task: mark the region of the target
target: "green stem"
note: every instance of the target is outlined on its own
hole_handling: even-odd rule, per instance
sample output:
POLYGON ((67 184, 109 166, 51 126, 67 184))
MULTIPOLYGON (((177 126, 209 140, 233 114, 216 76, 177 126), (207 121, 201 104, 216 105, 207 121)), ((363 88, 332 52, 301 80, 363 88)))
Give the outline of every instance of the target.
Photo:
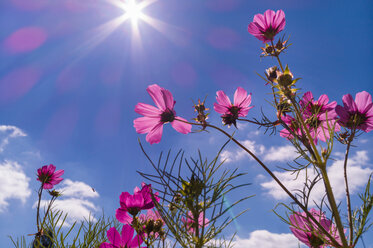
POLYGON ((349 152, 351 144, 355 134, 355 131, 352 131, 351 135, 348 140, 345 156, 344 165, 344 177, 346 192, 347 208, 348 212, 349 232, 349 244, 352 245, 353 243, 353 225, 352 218, 351 201, 350 197, 348 181, 347 172, 347 167, 349 152))
POLYGON ((281 68, 282 72, 284 72, 284 69, 282 64, 279 58, 279 54, 278 54, 274 45, 273 41, 271 41, 271 44, 273 48, 274 54, 278 61, 281 68))
POLYGON ((344 233, 344 229, 340 216, 336 202, 334 196, 330 182, 325 167, 321 167, 323 168, 320 168, 323 178, 324 184, 327 194, 331 209, 334 216, 338 231, 344 248, 348 248, 348 243, 344 233))
POLYGON ((38 192, 38 198, 37 213, 36 222, 37 220, 37 230, 39 234, 40 231, 40 223, 39 225, 40 220, 39 222, 40 216, 40 204, 43 190, 43 186, 44 184, 43 182, 38 192))

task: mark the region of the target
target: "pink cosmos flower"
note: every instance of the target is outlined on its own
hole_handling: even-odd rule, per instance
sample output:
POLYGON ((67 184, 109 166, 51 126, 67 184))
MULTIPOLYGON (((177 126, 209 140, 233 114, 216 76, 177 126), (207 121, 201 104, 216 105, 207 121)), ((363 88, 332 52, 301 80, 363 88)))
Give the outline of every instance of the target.
POLYGON ((355 102, 350 94, 344 95, 342 99, 344 105, 343 107, 339 105, 336 107, 336 111, 340 118, 339 122, 341 125, 351 129, 355 128, 367 132, 373 131, 373 108, 372 97, 367 91, 363 91, 356 94, 355 102))
POLYGON ((38 176, 37 180, 41 182, 42 182, 43 188, 44 189, 52 189, 54 186, 58 184, 64 179, 59 177, 64 174, 64 170, 61 170, 55 171, 56 167, 52 164, 49 165, 46 165, 41 168, 40 167, 37 171, 38 176))
POLYGON ((273 40, 276 34, 277 34, 284 29, 286 23, 285 19, 285 15, 283 11, 279 10, 276 12, 272 10, 266 10, 264 15, 260 14, 255 15, 252 22, 248 25, 248 32, 253 35, 264 43, 266 43, 273 40))
POLYGON ((234 95, 234 103, 232 104, 230 100, 226 94, 222 91, 217 91, 217 95, 216 97, 217 103, 214 103, 214 110, 222 115, 222 119, 224 124, 229 126, 232 125, 236 126, 236 121, 239 117, 243 117, 247 115, 249 110, 254 107, 252 106, 248 107, 251 103, 251 92, 248 96, 247 91, 242 88, 238 87, 234 95))
MULTIPOLYGON (((195 223, 194 220, 193 215, 191 211, 189 211, 188 214, 187 218, 182 217, 181 221, 183 222, 187 229, 190 234, 194 234, 195 233, 194 224, 195 223)), ((204 227, 207 227, 209 224, 209 220, 206 218, 204 218, 204 215, 202 211, 199 215, 198 220, 199 228, 202 228, 204 222, 204 227)))
MULTIPOLYGON (((291 225, 290 228, 293 233, 299 240, 305 244, 310 247, 316 247, 323 248, 332 245, 330 240, 318 227, 315 222, 311 221, 304 212, 300 213, 301 212, 297 212, 290 216, 290 221, 291 225)), ((312 208, 309 212, 310 212, 315 219, 319 222, 324 229, 328 231, 333 238, 340 244, 342 243, 338 231, 336 227, 331 220, 327 219, 324 214, 320 211, 316 210, 312 208)))
MULTIPOLYGON (((335 108, 337 104, 335 101, 328 103, 329 99, 327 95, 321 95, 318 100, 315 101, 313 96, 311 92, 306 92, 300 101, 300 104, 302 108, 302 116, 309 132, 315 143, 317 143, 318 139, 325 142, 326 140, 330 138, 329 128, 333 128, 334 126, 334 131, 340 131, 340 126, 337 122, 337 113, 335 112, 335 108)), ((287 115, 281 117, 282 119, 293 132, 300 138, 307 138, 305 130, 300 129, 300 124, 291 116, 287 115)), ((294 139, 293 134, 286 129, 280 130, 280 136, 285 137, 289 139, 294 139)))
POLYGON ((146 214, 141 214, 139 217, 140 223, 144 224, 143 225, 143 233, 144 237, 148 237, 148 235, 152 236, 156 239, 159 235, 158 232, 160 231, 165 224, 165 223, 162 218, 158 211, 156 211, 148 210, 146 214))
POLYGON ((135 112, 139 114, 144 115, 144 117, 140 117, 134 120, 134 126, 137 132, 142 134, 147 133, 146 139, 150 144, 159 143, 161 140, 163 129, 163 125, 170 122, 173 128, 177 131, 184 134, 191 132, 191 125, 177 120, 187 121, 180 117, 176 116, 174 109, 175 102, 171 93, 167 90, 155 84, 152 85, 148 86, 147 91, 155 103, 157 107, 148 104, 142 103, 138 103, 135 108, 135 112))
MULTIPOLYGON (((152 199, 152 193, 151 186, 144 183, 142 183, 142 187, 141 191, 137 186, 134 190, 134 194, 132 195, 127 192, 123 192, 120 196, 120 203, 121 207, 116 210, 116 216, 117 220, 125 224, 128 224, 132 222, 132 217, 129 215, 135 216, 142 210, 150 209, 154 207, 154 203, 152 199)), ((158 192, 154 194, 154 198, 159 202, 160 198, 158 196, 158 192)))
MULTIPOLYGON (((287 116, 281 116, 282 121, 286 122, 285 123, 289 128, 292 132, 298 135, 301 135, 301 133, 298 125, 297 124, 296 120, 291 116, 289 115, 285 115, 287 116)), ((294 138, 293 134, 288 130, 284 128, 280 132, 280 136, 286 138, 290 140, 294 138)))
POLYGON ((121 236, 114 226, 107 231, 107 237, 110 243, 105 242, 100 245, 100 248, 138 248, 143 242, 142 238, 138 235, 136 235, 133 239, 134 229, 129 225, 124 225, 122 229, 121 236))
POLYGON ((317 101, 315 101, 312 92, 306 92, 301 99, 300 104, 303 109, 303 117, 313 139, 316 144, 318 139, 324 142, 328 139, 330 139, 330 135, 328 127, 333 128, 334 125, 334 131, 340 131, 340 126, 337 122, 338 117, 336 111, 335 113, 335 108, 337 104, 336 101, 329 103, 329 99, 327 95, 321 95, 317 101))
POLYGON ((140 221, 145 222, 150 220, 154 220, 155 221, 160 220, 163 224, 161 225, 164 225, 164 222, 161 216, 158 211, 156 211, 148 210, 146 214, 145 216, 145 214, 141 214, 139 217, 140 221))

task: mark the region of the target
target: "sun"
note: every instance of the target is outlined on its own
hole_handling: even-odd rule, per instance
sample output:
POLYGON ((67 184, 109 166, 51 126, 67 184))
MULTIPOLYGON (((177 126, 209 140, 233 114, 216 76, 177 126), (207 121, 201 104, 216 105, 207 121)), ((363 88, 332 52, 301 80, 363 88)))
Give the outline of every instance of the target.
POLYGON ((134 23, 137 23, 138 20, 143 18, 145 14, 141 13, 145 6, 142 4, 137 3, 136 0, 128 0, 126 1, 125 1, 123 6, 122 7, 123 11, 124 9, 124 13, 123 15, 134 23))

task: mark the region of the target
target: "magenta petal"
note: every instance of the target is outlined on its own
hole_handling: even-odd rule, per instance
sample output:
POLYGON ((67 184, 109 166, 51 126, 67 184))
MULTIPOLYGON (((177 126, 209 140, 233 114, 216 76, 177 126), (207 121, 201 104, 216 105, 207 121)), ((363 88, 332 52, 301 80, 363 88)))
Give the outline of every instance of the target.
POLYGON ((44 183, 43 188, 44 189, 52 189, 53 188, 53 184, 48 183, 44 183))
POLYGON ((166 110, 166 107, 163 93, 162 92, 163 88, 162 88, 156 84, 155 84, 148 86, 147 91, 159 109, 164 110, 166 110))
POLYGON ((230 99, 228 98, 226 94, 222 91, 217 91, 216 95, 217 93, 216 99, 217 101, 220 105, 228 107, 228 108, 232 106, 230 99))
POLYGON ((236 106, 240 106, 242 102, 246 99, 247 95, 247 91, 240 87, 238 87, 234 94, 234 105, 236 106))
POLYGON ((117 248, 112 245, 108 243, 105 242, 101 244, 99 248, 117 248))
POLYGON ((140 117, 134 120, 134 126, 136 130, 136 132, 141 134, 150 132, 152 129, 160 123, 160 117, 155 118, 151 117, 140 117))
POLYGON ((253 35, 255 36, 260 35, 261 37, 262 33, 258 27, 254 22, 253 22, 249 24, 248 27, 248 32, 253 35))
POLYGON ((277 29, 277 32, 279 32, 283 30, 285 26, 286 23, 285 18, 285 14, 282 10, 278 10, 276 13, 275 20, 274 18, 274 23, 277 29))
POLYGON ((372 103, 372 99, 371 95, 367 92, 366 91, 362 91, 362 92, 357 93, 355 97, 355 101, 357 106, 357 108, 360 113, 364 113, 363 111, 365 110, 366 112, 366 107, 370 104, 372 103))
POLYGON ((48 171, 51 175, 52 174, 55 172, 56 166, 55 166, 52 164, 51 163, 48 167, 48 171))
POLYGON ((172 127, 177 131, 181 133, 186 134, 191 132, 192 125, 190 124, 179 121, 178 120, 178 119, 184 121, 188 121, 180 117, 175 117, 175 120, 172 122, 171 123, 172 127))
POLYGON ((159 122, 152 130, 150 130, 146 137, 147 142, 151 143, 149 144, 159 143, 161 140, 162 135, 163 131, 163 123, 159 122))
POLYGON ((264 14, 265 24, 266 26, 264 27, 269 28, 271 25, 273 28, 273 24, 274 18, 276 14, 273 10, 267 10, 267 12, 266 10, 264 14))
POLYGON ((223 106, 217 103, 214 103, 214 109, 217 113, 224 114, 228 111, 228 108, 225 106, 223 106))
POLYGON ((349 94, 347 94, 343 96, 342 99, 343 102, 345 107, 348 111, 355 112, 357 111, 357 107, 352 96, 349 94))
POLYGON ((59 177, 63 175, 64 174, 64 170, 59 170, 54 173, 54 177, 59 177))
POLYGON ((162 89, 163 97, 164 95, 165 104, 166 108, 171 109, 169 110, 173 110, 175 103, 174 99, 170 91, 166 90, 167 89, 162 89))
MULTIPOLYGON (((327 105, 329 101, 329 99, 327 95, 325 94, 324 94, 320 96, 317 102, 319 106, 320 105, 327 105)), ((330 103, 333 104, 337 102, 335 102, 330 103)))
POLYGON ((123 210, 122 208, 118 208, 116 211, 116 215, 115 215, 117 220, 122 223, 125 224, 131 224, 131 223, 133 219, 127 212, 128 211, 123 210))
POLYGON ((248 107, 251 103, 251 94, 252 96, 251 92, 240 104, 239 107, 244 108, 248 108, 250 109, 254 107, 255 106, 248 107))
POLYGON ((121 237, 119 233, 116 229, 117 228, 114 227, 110 228, 107 232, 107 237, 110 242, 115 246, 119 247, 121 243, 121 237))
POLYGON ((138 103, 135 107, 135 112, 139 114, 143 115, 147 117, 159 117, 162 113, 163 112, 159 109, 151 105, 143 103, 138 103))
POLYGON ((122 232, 122 244, 124 247, 128 247, 128 243, 129 245, 131 241, 132 240, 134 232, 134 229, 129 225, 123 225, 122 232))
POLYGON ((142 240, 141 236, 137 235, 128 243, 128 247, 131 248, 136 248, 140 246, 143 242, 143 238, 142 240))
POLYGON ((260 29, 263 30, 267 28, 266 25, 265 18, 262 14, 259 14, 255 15, 253 19, 253 23, 257 23, 258 24, 260 29))

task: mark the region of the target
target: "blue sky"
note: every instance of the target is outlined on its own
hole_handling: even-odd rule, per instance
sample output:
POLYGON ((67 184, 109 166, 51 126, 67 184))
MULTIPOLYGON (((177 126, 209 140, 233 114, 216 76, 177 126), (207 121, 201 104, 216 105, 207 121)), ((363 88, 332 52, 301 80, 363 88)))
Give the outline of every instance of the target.
MULTIPOLYGON (((5 0, 0 2, 0 129, 1 135, 0 164, 2 181, 0 187, 0 247, 10 247, 9 235, 18 236, 35 232, 35 203, 38 184, 35 178, 37 168, 52 163, 65 170, 63 187, 68 192, 65 196, 66 204, 73 207, 76 219, 91 211, 98 215, 103 208, 108 216, 119 206, 119 194, 123 191, 131 191, 143 181, 135 170, 152 171, 140 149, 136 139, 140 138, 149 154, 154 158, 163 150, 184 148, 193 157, 198 148, 211 159, 225 141, 224 137, 216 133, 183 135, 175 132, 169 125, 165 127, 161 143, 156 145, 145 144, 145 136, 137 134, 133 127, 133 119, 139 116, 133 111, 137 102, 153 103, 145 90, 149 84, 156 83, 174 93, 177 113, 185 118, 193 118, 192 100, 207 97, 207 104, 212 107, 217 90, 224 90, 231 96, 238 85, 253 93, 251 102, 256 107, 250 111, 249 117, 259 117, 261 108, 271 117, 272 109, 267 102, 269 89, 256 74, 275 64, 276 60, 259 58, 261 42, 247 33, 247 26, 255 14, 271 9, 283 9, 286 15, 286 26, 282 34, 290 35, 292 45, 283 58, 296 77, 302 77, 297 86, 304 92, 311 90, 316 97, 325 93, 340 104, 343 94, 365 91, 372 93, 371 70, 373 63, 373 15, 372 1, 323 1, 267 0, 259 1, 237 0, 158 0, 144 10, 146 14, 160 21, 157 29, 139 20, 140 42, 133 33, 130 20, 113 29, 104 24, 121 15, 123 11, 103 0, 98 1, 88 0, 81 1, 65 0, 51 2, 46 0, 5 0), (70 190, 78 185, 81 190, 77 192, 70 190), (97 192, 89 191, 92 186, 97 192)), ((240 153, 234 145, 228 145, 225 156, 228 160, 225 166, 232 168, 238 167, 249 175, 242 181, 254 183, 247 190, 247 195, 257 194, 245 203, 251 210, 227 230, 229 234, 237 229, 239 238, 252 245, 259 239, 274 239, 277 244, 290 241, 290 230, 271 211, 278 202, 288 200, 274 192, 269 178, 257 164, 240 153)), ((278 136, 269 136, 252 126, 241 126, 236 137, 254 147, 257 154, 275 170, 277 165, 284 166, 291 156, 287 141, 278 136)), ((352 152, 351 164, 355 174, 355 193, 362 192, 362 179, 372 171, 372 133, 361 135, 352 152)), ((331 172, 338 173, 340 154, 336 153, 330 164, 331 172)), ((373 230, 364 236, 367 247, 373 247, 373 230)), ((211 122, 220 125, 219 115, 211 112, 211 122)), ((336 152, 343 152, 343 147, 336 146, 336 152)), ((287 180, 287 174, 280 174, 287 180)))

